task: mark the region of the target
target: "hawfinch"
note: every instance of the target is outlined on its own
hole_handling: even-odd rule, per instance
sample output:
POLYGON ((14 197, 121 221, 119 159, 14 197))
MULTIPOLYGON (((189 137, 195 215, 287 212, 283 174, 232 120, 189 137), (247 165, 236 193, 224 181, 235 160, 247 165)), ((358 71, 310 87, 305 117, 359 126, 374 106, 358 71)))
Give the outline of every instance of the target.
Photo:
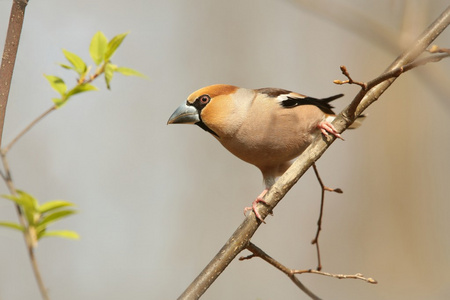
POLYGON ((253 202, 252 207, 246 208, 244 212, 253 209, 257 218, 264 222, 256 209, 257 202, 264 202, 263 197, 274 183, 277 177, 281 176, 292 164, 292 160, 301 154, 309 145, 312 141, 313 133, 319 130, 326 136, 330 134, 342 139, 339 134, 331 123, 335 116, 332 110, 331 101, 344 96, 341 94, 321 99, 310 97, 283 89, 272 88, 252 89, 241 88, 230 85, 219 84, 205 87, 192 93, 182 105, 178 107, 168 120, 168 124, 195 124, 208 132, 233 154, 239 158, 261 169, 266 189, 253 202))

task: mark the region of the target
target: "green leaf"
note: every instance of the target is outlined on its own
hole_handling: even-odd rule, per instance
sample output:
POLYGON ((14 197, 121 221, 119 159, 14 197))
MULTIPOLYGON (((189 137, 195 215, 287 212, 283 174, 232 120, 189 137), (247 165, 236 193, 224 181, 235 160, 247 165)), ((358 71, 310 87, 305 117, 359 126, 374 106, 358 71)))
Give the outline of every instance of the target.
POLYGON ((36 199, 31 195, 23 191, 19 190, 17 190, 18 195, 17 196, 11 195, 2 195, 2 197, 13 201, 20 206, 23 210, 27 219, 28 223, 28 224, 33 225, 39 218, 40 214, 38 210, 39 205, 37 199, 36 199))
POLYGON ((22 226, 19 224, 11 222, 0 222, 0 226, 8 227, 14 229, 18 230, 23 232, 24 230, 23 226, 22 226))
POLYGON ((84 92, 98 90, 97 87, 87 83, 85 83, 77 85, 60 98, 53 98, 52 100, 57 108, 59 108, 65 105, 71 96, 84 92))
POLYGON ((75 70, 73 67, 62 63, 59 63, 60 66, 66 69, 73 70, 75 70))
POLYGON ((24 213, 26 217, 27 221, 29 225, 34 225, 37 220, 39 219, 40 215, 38 211, 39 204, 38 203, 37 199, 36 199, 31 195, 23 191, 19 190, 17 190, 17 196, 11 195, 3 195, 4 198, 9 199, 15 202, 20 206, 24 213))
POLYGON ((90 84, 86 83, 84 83, 76 86, 67 93, 67 97, 66 101, 67 101, 69 97, 79 93, 96 90, 98 90, 96 87, 90 84))
POLYGON ((50 75, 45 75, 44 73, 44 75, 49 82, 53 89, 57 91, 59 94, 64 95, 67 90, 67 87, 62 78, 56 76, 50 75))
POLYGON ((38 200, 31 195, 21 190, 17 190, 18 195, 19 194, 20 198, 24 200, 24 205, 22 206, 27 219, 29 225, 32 226, 37 222, 40 216, 40 214, 38 210, 39 206, 38 200))
POLYGON ((148 78, 149 77, 133 69, 125 67, 118 67, 115 71, 120 73, 126 76, 136 76, 144 78, 148 78))
POLYGON ((29 204, 25 202, 27 201, 18 196, 10 195, 6 195, 4 194, 0 197, 14 201, 17 205, 22 206, 28 205, 29 204))
POLYGON ((64 49, 63 48, 63 52, 66 58, 72 65, 74 70, 80 75, 84 74, 87 69, 87 67, 84 61, 77 55, 64 49))
POLYGON ((109 61, 109 60, 115 52, 129 32, 125 32, 127 33, 124 33, 117 35, 111 39, 112 40, 108 43, 105 55, 105 61, 109 61))
POLYGON ((106 84, 108 89, 110 89, 110 83, 112 79, 114 72, 117 68, 117 66, 111 63, 107 63, 105 66, 104 71, 106 84))
POLYGON ((56 230, 52 231, 45 231, 38 235, 38 239, 42 238, 43 237, 58 237, 70 239, 78 239, 81 237, 75 231, 65 230, 56 230))
POLYGON ((106 50, 108 45, 108 41, 105 35, 100 31, 98 31, 93 37, 91 41, 90 48, 89 47, 90 56, 97 66, 98 65, 102 63, 105 57, 106 50))
POLYGON ((39 210, 41 214, 44 214, 50 211, 58 209, 64 207, 70 206, 74 206, 74 204, 70 202, 61 200, 53 200, 40 205, 39 210))
POLYGON ((61 210, 45 215, 38 223, 36 229, 38 233, 48 226, 48 224, 55 222, 61 219, 71 215, 77 212, 78 211, 72 210, 61 210))
POLYGON ((59 108, 63 106, 67 101, 66 97, 61 98, 63 99, 57 98, 52 98, 52 100, 57 108, 59 108))

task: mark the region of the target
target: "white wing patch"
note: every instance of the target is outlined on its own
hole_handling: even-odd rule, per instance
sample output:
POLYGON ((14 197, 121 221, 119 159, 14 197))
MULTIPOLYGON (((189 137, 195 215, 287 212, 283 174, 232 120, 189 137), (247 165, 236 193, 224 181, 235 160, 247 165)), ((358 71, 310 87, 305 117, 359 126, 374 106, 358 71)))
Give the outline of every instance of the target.
POLYGON ((303 99, 306 97, 300 94, 291 92, 292 93, 286 94, 282 94, 277 97, 277 101, 282 102, 288 100, 289 98, 294 99, 303 99))

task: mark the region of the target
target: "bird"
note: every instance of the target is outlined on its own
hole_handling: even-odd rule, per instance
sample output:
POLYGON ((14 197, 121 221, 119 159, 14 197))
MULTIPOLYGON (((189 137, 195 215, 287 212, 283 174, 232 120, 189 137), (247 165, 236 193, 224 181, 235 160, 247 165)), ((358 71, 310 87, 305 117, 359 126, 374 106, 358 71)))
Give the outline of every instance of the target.
POLYGON ((257 219, 264 222, 256 206, 260 202, 265 203, 264 197, 277 178, 283 174, 291 165, 294 159, 300 155, 312 142, 314 134, 319 131, 325 136, 333 135, 337 138, 344 139, 331 123, 336 116, 330 102, 343 96, 343 93, 321 99, 278 88, 268 88, 250 89, 224 84, 216 84, 201 88, 188 96, 187 100, 180 105, 169 118, 167 124, 195 124, 216 138, 226 149, 240 159, 257 167, 262 173, 265 188, 261 194, 252 202, 252 206, 244 208, 244 214, 249 210, 253 210, 257 219))

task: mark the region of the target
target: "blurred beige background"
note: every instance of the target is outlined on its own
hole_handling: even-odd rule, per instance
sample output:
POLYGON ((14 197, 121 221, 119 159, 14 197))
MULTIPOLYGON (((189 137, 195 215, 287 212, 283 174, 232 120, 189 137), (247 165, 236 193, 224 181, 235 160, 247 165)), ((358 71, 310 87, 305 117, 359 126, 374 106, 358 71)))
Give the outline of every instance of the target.
MULTIPOLYGON (((43 73, 62 76, 69 82, 72 75, 55 64, 64 60, 61 49, 66 48, 88 60, 89 40, 100 29, 109 37, 122 32, 131 31, 113 60, 117 64, 138 69, 152 80, 115 76, 111 93, 99 82, 101 90, 76 97, 66 106, 48 117, 14 147, 9 156, 15 183, 41 200, 65 199, 76 203, 81 212, 53 227, 76 230, 83 236, 80 241, 47 238, 40 243, 37 256, 52 299, 176 299, 211 259, 243 219, 242 210, 260 193, 263 186, 259 170, 233 157, 209 135, 196 126, 165 126, 170 113, 193 91, 208 84, 225 83, 251 88, 281 87, 321 98, 343 92, 347 96, 335 102, 338 111, 348 103, 359 89, 354 86, 336 86, 331 81, 343 78, 338 67, 345 64, 355 79, 368 80, 381 73, 410 42, 447 7, 449 1, 316 1, 314 7, 307 1, 283 0, 237 1, 104 1, 58 1, 42 0, 29 2, 7 112, 4 142, 8 142, 35 117, 49 107, 55 93, 46 82, 43 73)), ((302 282, 323 299, 450 299, 450 222, 449 213, 450 93, 449 60, 415 70, 403 76, 367 111, 369 117, 359 130, 344 132, 345 142, 336 141, 317 164, 326 185, 343 188, 344 195, 327 194, 321 245, 324 271, 352 274, 359 272, 379 280, 378 286, 352 280, 338 280, 315 275, 301 275, 302 282)), ((287 266, 302 269, 316 267, 315 249, 310 243, 315 233, 320 197, 319 186, 310 170, 291 191, 253 238, 254 242, 287 266)), ((234 261, 206 293, 202 299, 309 299, 288 278, 261 260, 234 261)), ((0 300, 40 299, 21 235, 0 227, 0 300)), ((11 1, 0 0, 0 42, 4 42, 11 1)), ((14 208, 7 200, 0 200, 0 220, 16 220, 14 208)), ((439 46, 450 47, 449 29, 435 41, 439 46)), ((0 193, 7 193, 6 187, 1 183, 0 193)))

